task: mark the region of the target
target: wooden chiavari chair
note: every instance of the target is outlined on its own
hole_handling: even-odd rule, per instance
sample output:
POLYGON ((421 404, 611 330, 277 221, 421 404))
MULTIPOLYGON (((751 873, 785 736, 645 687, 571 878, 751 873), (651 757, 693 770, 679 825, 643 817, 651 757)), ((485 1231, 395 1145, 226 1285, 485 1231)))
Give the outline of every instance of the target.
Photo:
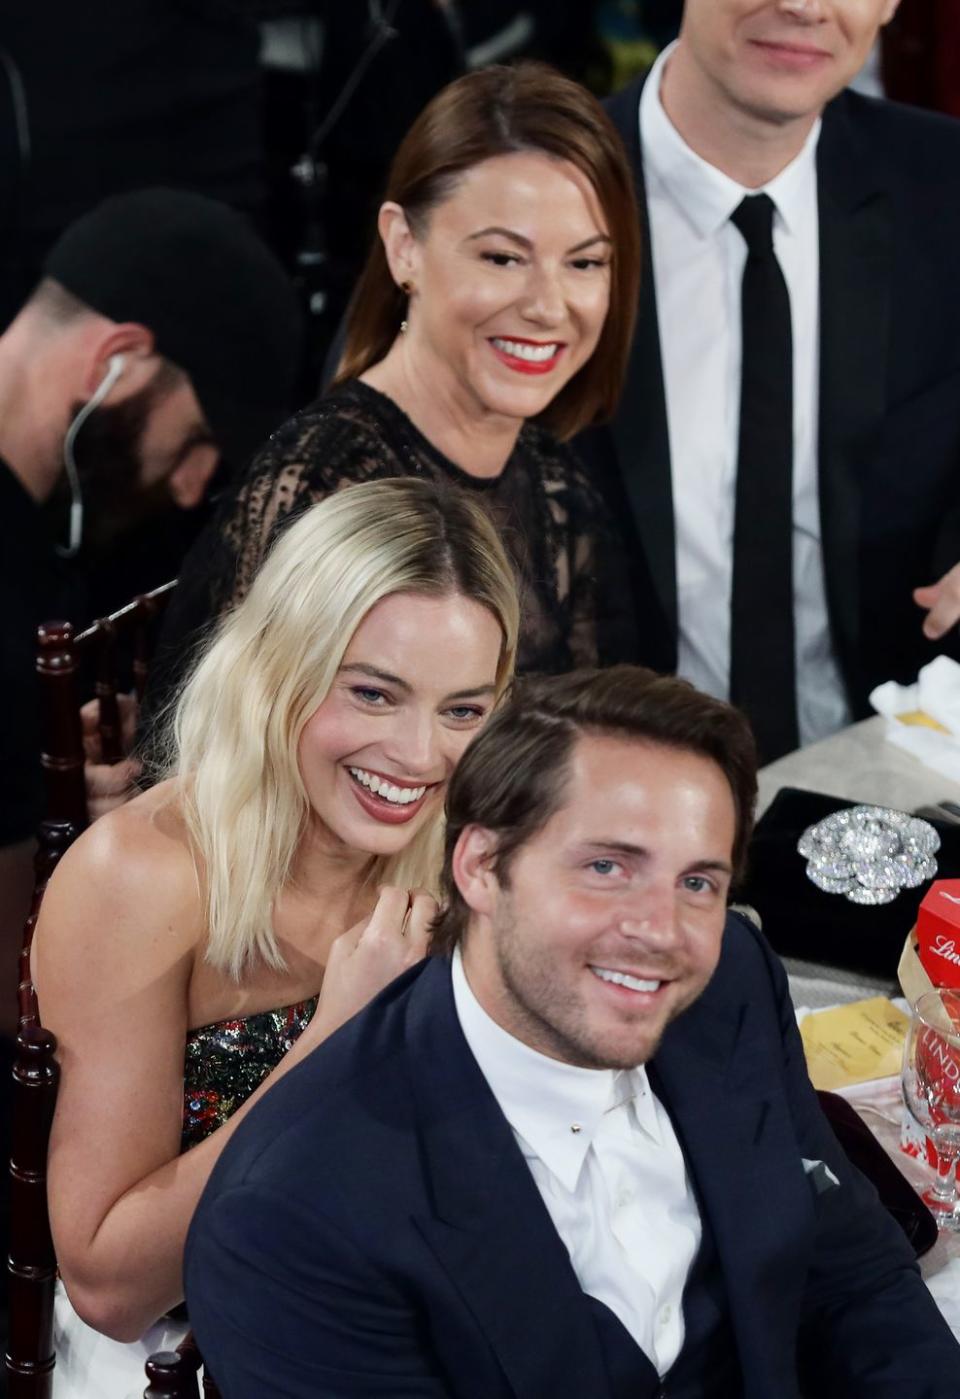
MULTIPOLYGON (((39 628, 37 668, 40 693, 42 737, 41 765, 46 779, 47 798, 35 861, 36 881, 19 966, 19 1031, 13 1070, 13 1136, 10 1169, 11 1242, 8 1262, 9 1338, 5 1364, 9 1399, 50 1399, 55 1359, 53 1349, 53 1303, 56 1280, 56 1265, 46 1201, 46 1157, 59 1077, 55 1036, 42 1025, 30 968, 30 948, 45 887, 63 853, 88 824, 81 714, 83 668, 89 667, 99 708, 99 732, 103 761, 116 762, 123 757, 118 689, 120 652, 128 651, 135 692, 142 697, 154 626, 176 583, 172 582, 140 597, 76 635, 69 623, 51 622, 39 628)), ((156 1368, 156 1382, 169 1384, 188 1375, 194 1389, 158 1389, 156 1394, 196 1395, 199 1362, 187 1348, 183 1357, 156 1368)))

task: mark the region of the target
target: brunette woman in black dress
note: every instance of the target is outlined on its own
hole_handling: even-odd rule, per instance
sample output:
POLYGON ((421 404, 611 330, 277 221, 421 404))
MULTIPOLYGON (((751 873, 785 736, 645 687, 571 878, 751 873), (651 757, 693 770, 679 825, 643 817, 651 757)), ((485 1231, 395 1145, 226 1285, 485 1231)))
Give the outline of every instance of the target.
POLYGON ((430 103, 409 132, 395 158, 378 222, 379 234, 353 297, 343 356, 333 388, 276 433, 232 491, 186 564, 166 637, 166 683, 190 649, 186 640, 222 611, 243 599, 272 539, 289 518, 344 484, 406 474, 454 482, 480 500, 493 518, 516 568, 523 602, 519 668, 553 672, 635 658, 635 623, 619 531, 565 440, 611 412, 619 394, 633 326, 639 271, 639 239, 633 183, 619 138, 595 99, 583 88, 541 64, 481 69, 451 84, 430 103))

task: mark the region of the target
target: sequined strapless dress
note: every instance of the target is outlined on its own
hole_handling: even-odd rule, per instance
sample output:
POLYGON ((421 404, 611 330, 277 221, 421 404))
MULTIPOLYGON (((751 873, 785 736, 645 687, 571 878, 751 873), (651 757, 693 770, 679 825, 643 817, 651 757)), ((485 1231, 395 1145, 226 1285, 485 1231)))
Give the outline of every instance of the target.
MULTIPOLYGON (((228 1120, 270 1072, 305 1029, 317 1004, 315 999, 241 1018, 226 1020, 195 1029, 187 1036, 185 1053, 182 1152, 192 1148, 228 1120)), ((159 1350, 176 1348, 186 1332, 186 1322, 172 1317, 163 1318, 138 1341, 130 1344, 115 1342, 88 1327, 75 1313, 62 1286, 58 1283, 55 1303, 54 1340, 57 1358, 53 1379, 52 1399, 141 1399, 145 1386, 144 1364, 149 1355, 159 1350)))
POLYGON ((187 1036, 185 1056, 182 1152, 196 1145, 226 1121, 256 1089, 297 1040, 312 1016, 317 1000, 313 999, 283 1008, 264 1012, 242 1019, 226 1020, 194 1030, 187 1036))

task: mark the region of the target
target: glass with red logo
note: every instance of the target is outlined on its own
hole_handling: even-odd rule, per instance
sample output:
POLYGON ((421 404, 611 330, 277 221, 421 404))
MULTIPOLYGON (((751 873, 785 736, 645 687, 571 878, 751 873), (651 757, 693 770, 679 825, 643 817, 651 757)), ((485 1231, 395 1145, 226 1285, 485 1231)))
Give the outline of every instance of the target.
POLYGON ((939 1163, 936 1183, 922 1195, 938 1222, 938 1228, 960 1232, 960 1208, 957 1191, 957 1161, 960 1156, 960 989, 941 988, 922 994, 914 1006, 904 1051, 902 1082, 905 1102, 910 1112, 936 1147, 939 1163))

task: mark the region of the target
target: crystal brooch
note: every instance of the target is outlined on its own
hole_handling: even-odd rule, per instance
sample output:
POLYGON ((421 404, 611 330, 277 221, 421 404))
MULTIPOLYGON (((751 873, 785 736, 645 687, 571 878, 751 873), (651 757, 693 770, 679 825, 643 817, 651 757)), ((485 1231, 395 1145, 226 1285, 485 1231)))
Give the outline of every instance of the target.
POLYGON ((890 808, 862 805, 832 813, 806 829, 798 841, 797 850, 807 861, 806 876, 824 892, 842 895, 852 902, 866 906, 890 903, 904 888, 915 888, 934 876, 937 870, 935 855, 940 845, 940 838, 931 823, 890 808))

